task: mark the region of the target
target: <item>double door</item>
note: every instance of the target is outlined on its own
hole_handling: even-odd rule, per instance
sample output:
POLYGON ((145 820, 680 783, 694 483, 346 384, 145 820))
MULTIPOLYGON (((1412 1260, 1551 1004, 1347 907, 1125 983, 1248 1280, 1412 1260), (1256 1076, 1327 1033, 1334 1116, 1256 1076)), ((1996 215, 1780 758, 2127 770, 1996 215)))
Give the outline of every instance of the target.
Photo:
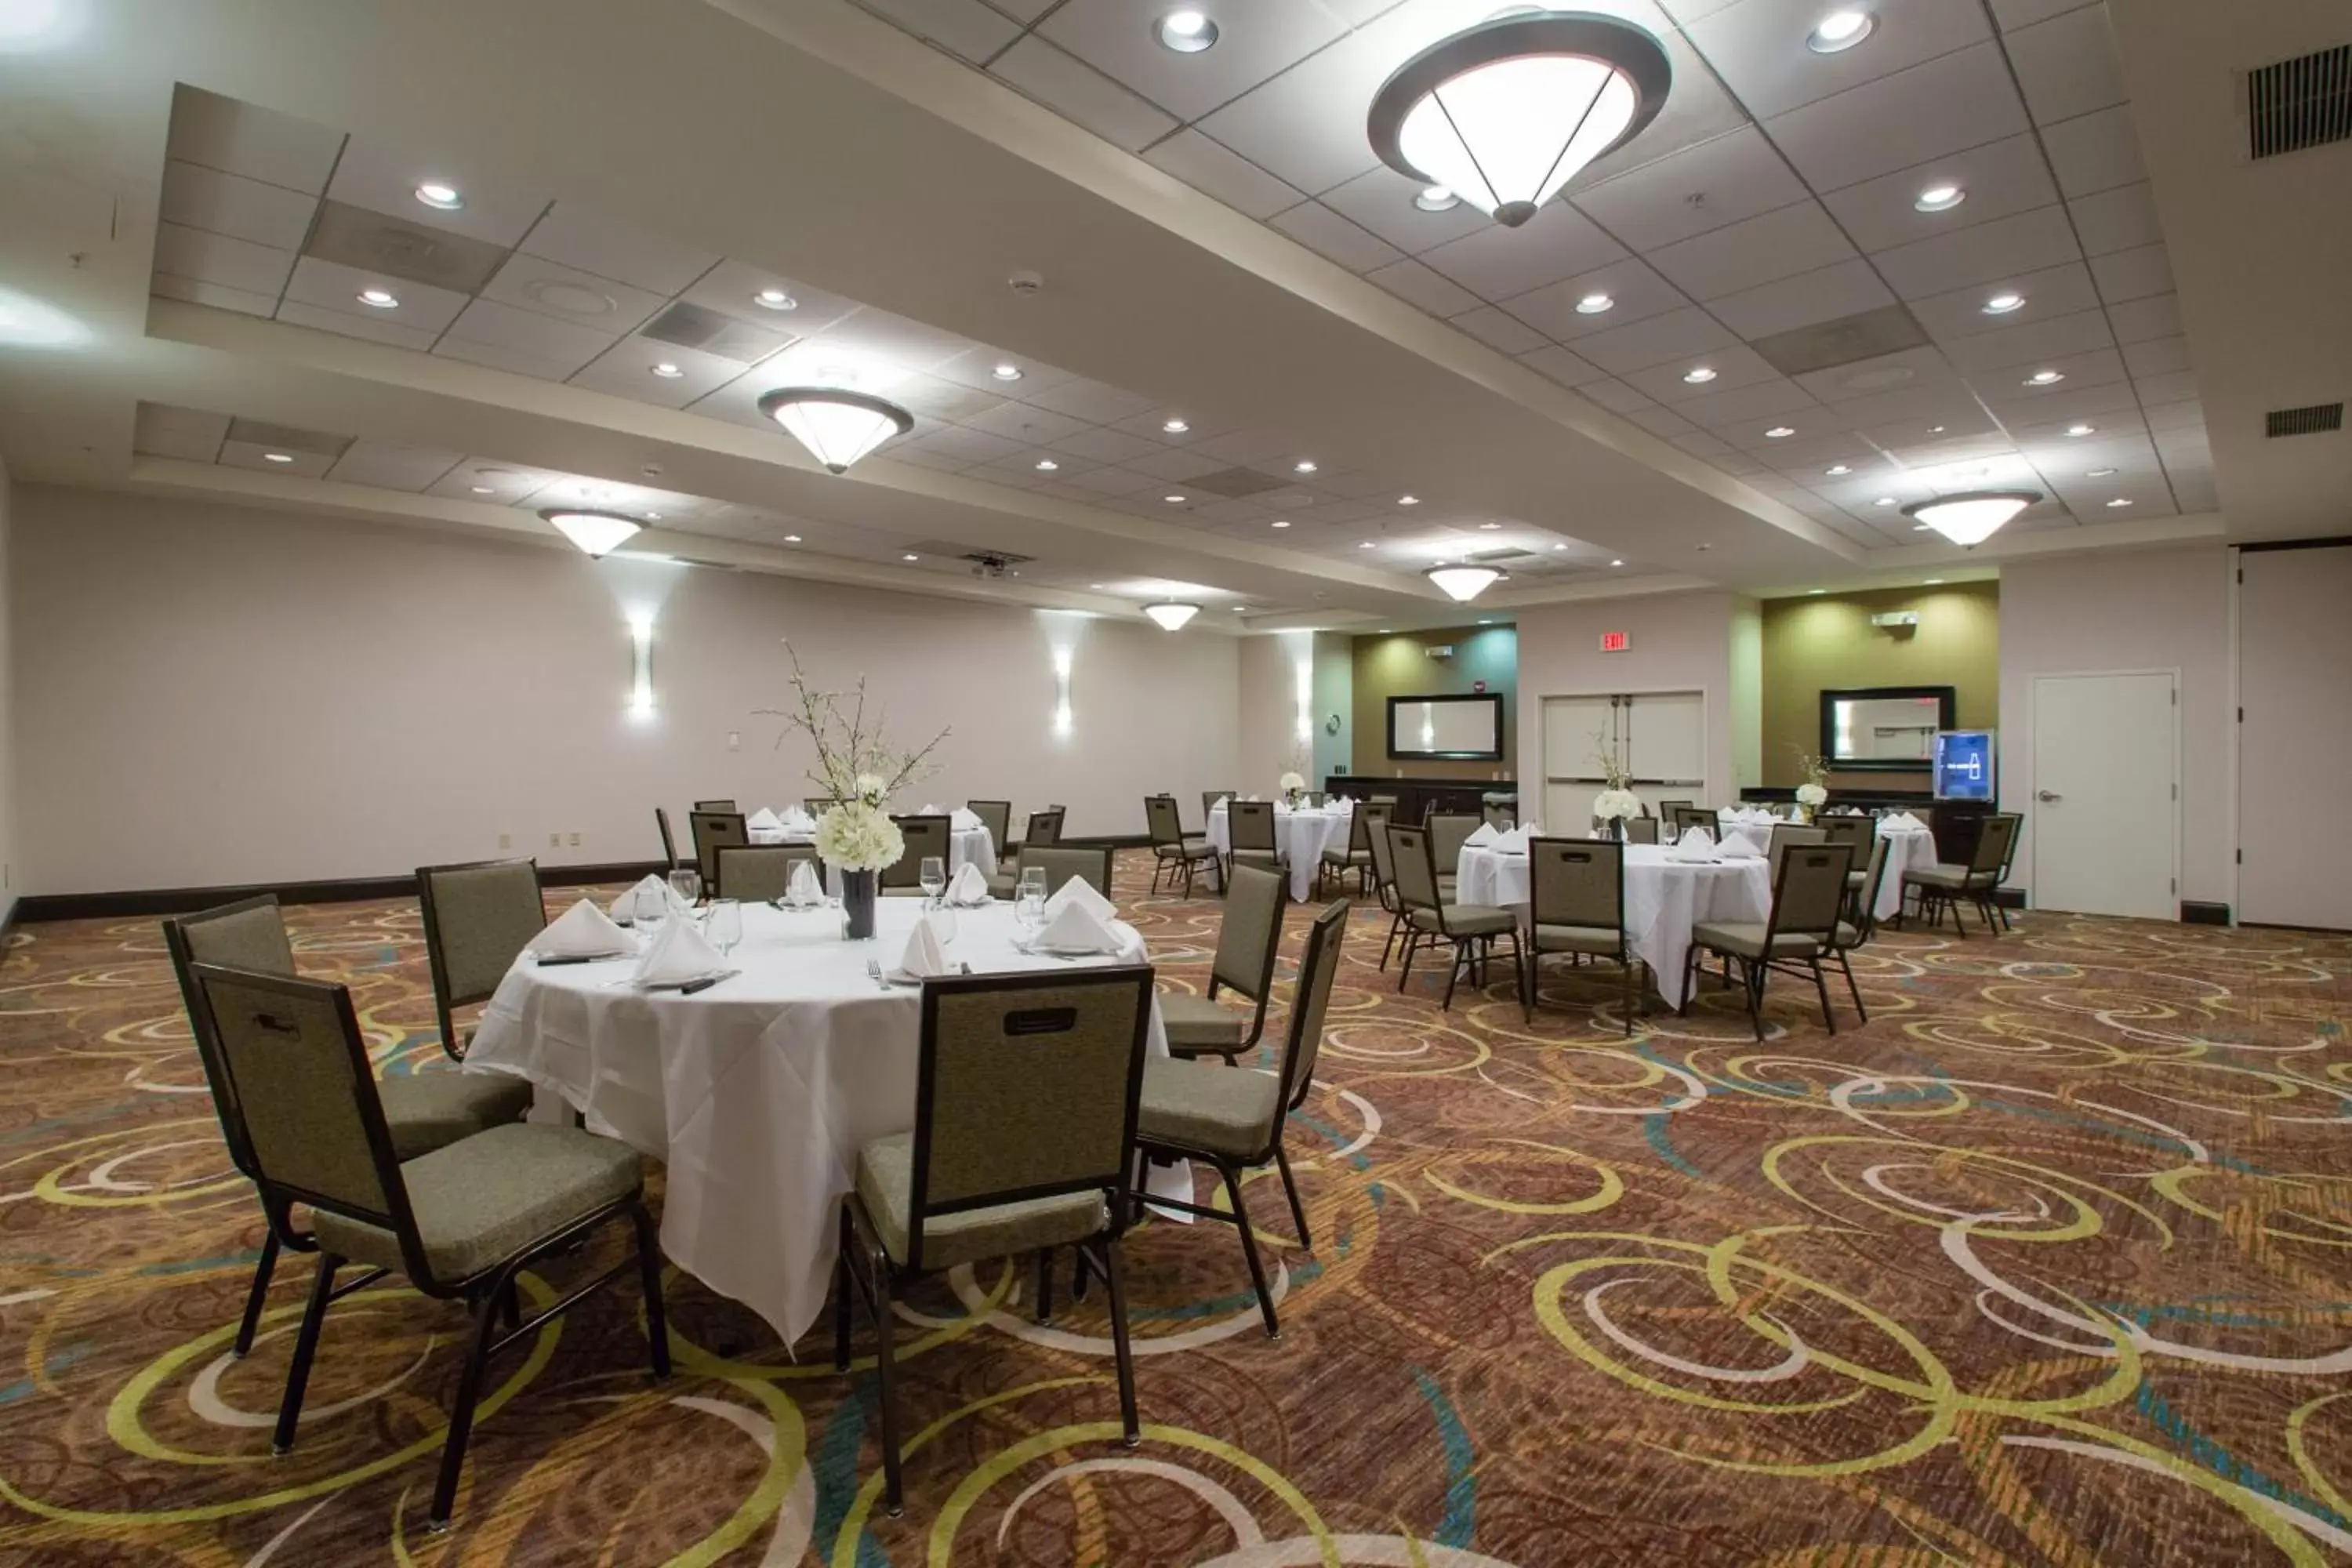
POLYGON ((1560 829, 1588 821, 1592 797, 1605 785, 1604 760, 1613 761, 1654 811, 1662 796, 1703 800, 1706 790, 1705 698, 1697 689, 1649 692, 1590 693, 1546 697, 1541 703, 1544 779, 1541 821, 1560 829))

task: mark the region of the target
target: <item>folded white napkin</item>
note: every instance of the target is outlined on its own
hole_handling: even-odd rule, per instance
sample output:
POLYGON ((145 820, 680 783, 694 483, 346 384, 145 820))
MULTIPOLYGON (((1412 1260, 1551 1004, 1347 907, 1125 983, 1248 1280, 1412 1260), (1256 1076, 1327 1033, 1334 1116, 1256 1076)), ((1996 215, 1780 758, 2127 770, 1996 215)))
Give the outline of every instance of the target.
POLYGON ((590 900, 580 900, 552 922, 530 944, 530 952, 541 957, 594 957, 635 952, 635 941, 590 900))
POLYGON ((1047 899, 1045 908, 1049 920, 1058 915, 1062 910, 1074 906, 1083 907, 1098 920, 1107 921, 1116 917, 1116 905, 1082 878, 1073 877, 1047 899))
POLYGON ((756 831, 781 831, 783 826, 782 822, 771 808, 761 807, 746 819, 747 829, 756 831))
POLYGON ((618 896, 608 908, 612 920, 627 921, 634 920, 637 897, 640 892, 651 889, 663 894, 672 912, 686 906, 662 877, 649 872, 636 883, 618 896))
POLYGON ((951 827, 958 831, 968 831, 984 826, 981 818, 967 807, 957 807, 950 815, 951 827))
MULTIPOLYGON (((1716 858, 1717 847, 1711 835, 1703 826, 1695 826, 1685 831, 1668 851, 1668 858, 1679 861, 1695 861, 1710 860, 1716 858)), ((1737 841, 1737 835, 1726 835, 1726 845, 1737 841)))
POLYGON ((1764 851, 1760 850, 1747 837, 1738 835, 1732 835, 1726 837, 1718 848, 1722 858, 1728 859, 1745 860, 1765 858, 1764 851))
POLYGON ((980 907, 990 901, 992 896, 986 877, 976 864, 968 862, 957 869, 944 892, 944 897, 950 903, 965 907, 980 907))
POLYGON ((1885 826, 1890 829, 1901 831, 1923 830, 1926 825, 1907 811, 1903 811, 1885 820, 1885 826))
POLYGON ((944 952, 944 944, 940 934, 928 916, 918 920, 891 978, 919 980, 950 973, 952 967, 944 952))
POLYGON ((1033 944, 1055 952, 1112 952, 1118 951, 1118 940, 1087 904, 1072 901, 1049 919, 1033 944))
POLYGON ((925 816, 937 816, 942 814, 940 807, 932 804, 927 804, 915 815, 925 816))
POLYGON ((823 895, 823 885, 817 875, 814 862, 807 859, 798 859, 793 862, 787 882, 788 896, 804 904, 821 901, 823 895))
POLYGON ((782 825, 786 830, 803 833, 813 831, 815 825, 815 819, 803 806, 796 805, 787 808, 781 817, 782 825))
POLYGON ((1493 848, 1499 853, 1523 854, 1527 852, 1532 829, 1526 826, 1517 826, 1497 835, 1493 843, 1493 848))
POLYGON ((688 919, 675 919, 666 921, 660 936, 638 962, 632 977, 639 986, 676 984, 723 972, 726 966, 724 959, 705 939, 696 922, 688 919))
POLYGON ((1482 823, 1464 840, 1466 847, 1485 847, 1492 844, 1501 836, 1491 824, 1482 823))

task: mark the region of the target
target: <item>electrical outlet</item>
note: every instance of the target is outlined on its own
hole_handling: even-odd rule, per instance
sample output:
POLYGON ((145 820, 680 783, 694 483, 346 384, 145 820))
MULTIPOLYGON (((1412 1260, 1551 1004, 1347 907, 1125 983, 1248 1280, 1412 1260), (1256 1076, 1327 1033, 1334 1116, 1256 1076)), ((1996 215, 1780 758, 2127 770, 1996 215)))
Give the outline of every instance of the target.
POLYGON ((582 834, 576 831, 569 834, 569 843, 571 847, 579 847, 582 842, 582 834))
POLYGON ((549 847, 562 847, 562 836, 560 832, 551 832, 548 836, 549 847))
POLYGON ((727 749, 730 752, 740 752, 740 732, 737 731, 730 731, 727 736, 727 749))

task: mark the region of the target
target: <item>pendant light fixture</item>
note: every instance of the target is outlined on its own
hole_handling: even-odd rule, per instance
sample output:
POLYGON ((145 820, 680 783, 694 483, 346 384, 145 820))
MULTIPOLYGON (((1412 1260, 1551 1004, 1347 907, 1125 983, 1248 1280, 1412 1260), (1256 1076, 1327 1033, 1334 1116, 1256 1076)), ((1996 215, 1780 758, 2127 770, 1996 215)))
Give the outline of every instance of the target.
POLYGON ((1198 614, 1202 606, 1195 603, 1178 601, 1160 601, 1142 605, 1143 612, 1165 630, 1172 633, 1181 629, 1198 614))
POLYGON ((2044 499, 2039 491, 2021 490, 1962 491, 1903 507, 1903 512, 1963 547, 1973 547, 1989 537, 2029 507, 2044 499))
POLYGON ((914 417, 903 408, 877 396, 844 388, 811 385, 777 388, 760 396, 757 407, 793 435, 832 473, 840 474, 889 438, 911 430, 914 417))
POLYGON ((1423 574, 1457 603, 1468 603, 1494 583, 1504 579, 1507 574, 1496 568, 1473 563, 1442 564, 1429 569, 1423 574))
POLYGON ((1460 32, 1422 51, 1396 70, 1374 96, 1367 124, 1371 145, 1383 163, 1423 185, 1440 185, 1507 226, 1523 225, 1586 166, 1627 142, 1649 124, 1664 106, 1673 79, 1669 57, 1650 32, 1617 18, 1580 12, 1531 11, 1501 16, 1460 32))
POLYGON ((541 510, 539 515, 591 558, 601 558, 641 531, 641 523, 631 518, 614 513, 576 509, 559 508, 541 510))

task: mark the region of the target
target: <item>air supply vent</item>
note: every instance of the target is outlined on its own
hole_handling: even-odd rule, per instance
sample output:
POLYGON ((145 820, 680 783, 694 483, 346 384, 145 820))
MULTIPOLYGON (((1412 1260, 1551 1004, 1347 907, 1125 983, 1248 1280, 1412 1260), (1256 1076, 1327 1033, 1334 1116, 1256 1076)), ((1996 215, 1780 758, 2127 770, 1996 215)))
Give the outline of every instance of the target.
POLYGON ((329 199, 320 203, 312 232, 302 251, 307 257, 472 296, 485 287, 508 255, 503 247, 329 199))
POLYGON ((2246 111, 2250 156, 2261 159, 2352 139, 2352 45, 2342 46, 2284 60, 2246 73, 2246 111))
POLYGON ((750 365, 782 349, 789 340, 784 335, 746 323, 709 309, 680 301, 665 310, 641 330, 641 335, 750 365))
POLYGON ((1235 467, 1182 481, 1185 488, 1199 490, 1226 499, 1242 499, 1285 488, 1285 481, 1245 468, 1235 467))
POLYGON ((339 458, 353 443, 354 437, 238 417, 230 422, 226 439, 231 443, 339 458))
POLYGON ((1801 327, 1756 341, 1750 346, 1775 369, 1785 375, 1793 376, 1896 353, 1926 344, 1927 336, 1905 305, 1895 304, 1839 319, 1801 327))
POLYGON ((2340 431, 2343 426, 2344 403, 2339 402, 2271 411, 2266 415, 2265 436, 2271 438, 2340 431))

